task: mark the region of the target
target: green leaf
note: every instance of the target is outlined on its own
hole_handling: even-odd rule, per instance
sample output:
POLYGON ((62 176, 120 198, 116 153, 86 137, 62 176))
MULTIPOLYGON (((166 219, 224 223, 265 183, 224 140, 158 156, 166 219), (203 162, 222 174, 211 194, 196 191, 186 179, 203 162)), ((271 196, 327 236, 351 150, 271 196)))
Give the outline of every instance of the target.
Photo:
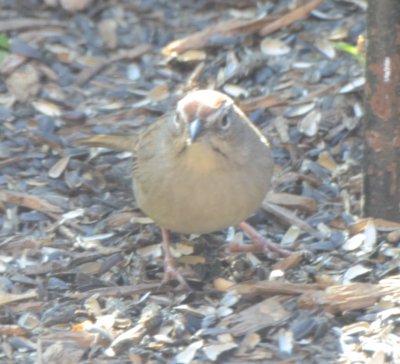
POLYGON ((360 56, 358 48, 350 44, 343 42, 333 42, 333 46, 337 49, 343 51, 356 57, 360 56))
POLYGON ((351 55, 357 60, 362 63, 365 63, 365 56, 356 46, 343 42, 331 42, 335 48, 351 55))

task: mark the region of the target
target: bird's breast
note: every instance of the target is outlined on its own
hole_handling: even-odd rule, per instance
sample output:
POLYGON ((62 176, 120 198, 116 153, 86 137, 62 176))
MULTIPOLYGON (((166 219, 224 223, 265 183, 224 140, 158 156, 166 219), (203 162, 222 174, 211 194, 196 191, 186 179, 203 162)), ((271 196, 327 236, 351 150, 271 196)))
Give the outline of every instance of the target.
POLYGON ((222 229, 239 223, 244 220, 259 207, 268 190, 271 173, 266 155, 265 163, 249 163, 241 166, 230 163, 229 157, 209 148, 194 145, 190 146, 188 153, 183 152, 171 162, 166 159, 156 161, 151 170, 148 163, 145 171, 141 170, 134 178, 134 190, 138 204, 153 220, 161 226, 177 232, 186 233, 206 233, 222 229))

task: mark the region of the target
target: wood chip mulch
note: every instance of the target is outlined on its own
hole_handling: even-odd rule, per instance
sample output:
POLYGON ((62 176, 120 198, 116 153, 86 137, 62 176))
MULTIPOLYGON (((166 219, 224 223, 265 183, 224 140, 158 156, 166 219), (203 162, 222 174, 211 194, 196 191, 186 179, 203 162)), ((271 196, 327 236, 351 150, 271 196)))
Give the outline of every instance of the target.
POLYGON ((19 363, 400 363, 400 286, 399 263, 400 223, 361 217, 363 144, 360 125, 363 118, 364 59, 361 39, 366 33, 366 0, 271 1, 235 0, 208 1, 140 1, 0 0, 0 46, 6 38, 10 45, 0 47, 0 363, 19 363), (271 142, 276 166, 273 188, 260 209, 250 220, 264 236, 297 253, 283 260, 272 253, 230 253, 227 241, 250 242, 240 231, 231 229, 203 236, 172 235, 176 259, 192 290, 187 292, 174 286, 160 287, 163 266, 160 230, 137 207, 130 187, 130 154, 74 146, 74 140, 98 133, 137 134, 172 107, 183 94, 197 88, 215 88, 233 97, 271 142))

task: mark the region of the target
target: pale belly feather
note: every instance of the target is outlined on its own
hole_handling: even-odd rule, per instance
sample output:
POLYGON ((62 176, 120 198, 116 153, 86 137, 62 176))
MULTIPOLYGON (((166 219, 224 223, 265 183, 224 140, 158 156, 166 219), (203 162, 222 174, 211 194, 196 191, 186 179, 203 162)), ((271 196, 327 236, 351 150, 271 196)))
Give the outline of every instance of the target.
POLYGON ((157 224, 172 231, 184 233, 207 233, 225 228, 239 223, 247 218, 259 207, 269 188, 270 172, 262 165, 255 166, 247 165, 241 169, 228 166, 223 169, 214 168, 208 161, 203 166, 196 156, 196 164, 192 164, 188 158, 171 173, 171 169, 160 166, 144 179, 153 181, 149 183, 134 183, 134 190, 138 204, 144 212, 150 216, 157 224), (254 181, 259 181, 258 186, 254 181), (168 174, 164 173, 168 170, 168 174))

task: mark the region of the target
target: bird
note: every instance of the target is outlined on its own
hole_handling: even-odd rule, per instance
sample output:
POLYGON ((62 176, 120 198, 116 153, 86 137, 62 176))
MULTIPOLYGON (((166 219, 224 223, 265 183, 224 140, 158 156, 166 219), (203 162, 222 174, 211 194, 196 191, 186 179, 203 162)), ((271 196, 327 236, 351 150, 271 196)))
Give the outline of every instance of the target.
POLYGON ((188 284, 177 268, 171 253, 169 231, 187 234, 205 234, 238 225, 253 239, 255 245, 275 251, 284 256, 289 256, 290 252, 267 240, 245 221, 251 215, 260 207, 270 187, 274 166, 270 145, 266 138, 229 96, 216 90, 204 89, 190 92, 178 101, 175 108, 154 122, 141 135, 98 135, 78 140, 75 144, 93 147, 104 147, 114 150, 132 152, 132 168, 133 190, 139 208, 161 227, 164 256, 164 283, 176 278, 183 286, 188 284))

